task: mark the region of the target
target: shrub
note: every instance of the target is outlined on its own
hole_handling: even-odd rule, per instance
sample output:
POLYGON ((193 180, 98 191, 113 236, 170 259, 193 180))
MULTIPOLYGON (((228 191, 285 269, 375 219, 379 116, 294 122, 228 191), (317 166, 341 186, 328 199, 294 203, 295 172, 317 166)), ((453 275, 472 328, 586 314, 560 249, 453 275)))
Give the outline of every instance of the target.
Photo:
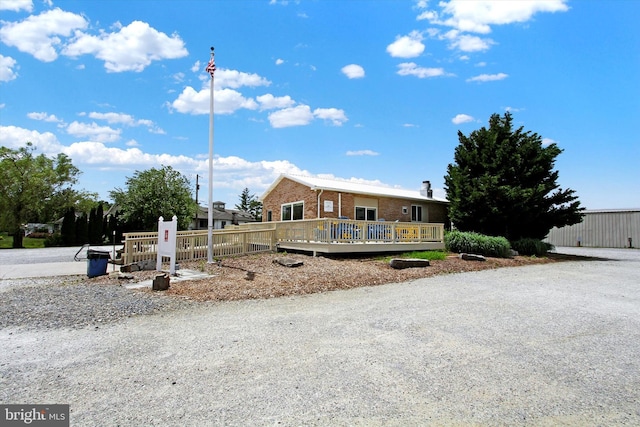
POLYGON ((517 251, 520 255, 537 256, 542 256, 546 255, 548 251, 554 248, 551 244, 532 238, 525 238, 512 242, 511 241, 512 248, 517 251))
POLYGON ((64 246, 64 241, 60 233, 56 233, 50 235, 45 239, 44 244, 45 247, 57 247, 64 246))
POLYGON ((445 244, 448 251, 459 253, 470 253, 493 257, 498 257, 505 258, 510 257, 511 251, 511 247, 507 239, 503 237, 493 237, 471 232, 451 231, 445 234, 445 244))

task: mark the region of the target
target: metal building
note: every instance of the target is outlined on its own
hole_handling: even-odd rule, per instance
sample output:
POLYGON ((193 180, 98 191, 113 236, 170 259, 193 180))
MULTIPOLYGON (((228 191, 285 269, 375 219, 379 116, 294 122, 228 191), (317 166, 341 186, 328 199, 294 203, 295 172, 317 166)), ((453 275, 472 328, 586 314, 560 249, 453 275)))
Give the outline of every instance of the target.
POLYGON ((545 240, 556 246, 575 246, 621 248, 640 247, 640 209, 621 209, 617 210, 584 210, 585 214, 581 223, 560 228, 553 228, 545 240))

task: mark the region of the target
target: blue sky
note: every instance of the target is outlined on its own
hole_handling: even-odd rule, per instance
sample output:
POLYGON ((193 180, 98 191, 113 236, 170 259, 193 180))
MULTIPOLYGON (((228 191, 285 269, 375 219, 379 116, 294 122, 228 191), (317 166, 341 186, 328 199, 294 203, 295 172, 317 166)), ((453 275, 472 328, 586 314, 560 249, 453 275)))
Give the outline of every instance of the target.
POLYGON ((457 131, 467 133, 486 125, 491 114, 512 111, 516 125, 535 132, 565 150, 556 161, 561 187, 574 189, 586 209, 640 208, 640 119, 640 33, 637 24, 639 1, 381 1, 258 1, 158 1, 142 0, 80 1, 2 0, 0 7, 0 144, 14 149, 32 141, 40 154, 66 153, 82 172, 77 188, 98 193, 102 199, 136 172, 169 164, 193 181, 200 175, 200 202, 208 200, 209 75, 205 71, 211 46, 215 46, 215 118, 213 198, 234 206, 245 187, 258 197, 282 173, 332 177, 417 190, 423 180, 430 180, 437 196, 444 197, 443 179, 458 142, 457 131))

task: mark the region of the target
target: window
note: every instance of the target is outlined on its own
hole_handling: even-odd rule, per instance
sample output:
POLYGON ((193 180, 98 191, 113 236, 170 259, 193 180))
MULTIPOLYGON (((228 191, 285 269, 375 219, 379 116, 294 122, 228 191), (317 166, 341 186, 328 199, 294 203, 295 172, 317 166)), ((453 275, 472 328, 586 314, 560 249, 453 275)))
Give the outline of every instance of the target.
POLYGON ((376 210, 375 208, 363 207, 356 207, 355 210, 355 218, 356 220, 360 220, 375 221, 376 219, 376 210))
POLYGON ((293 202, 295 203, 283 204, 281 210, 281 221, 296 220, 302 220, 303 218, 304 206, 304 202, 293 202))
POLYGON ((412 219, 411 217, 412 222, 422 222, 422 206, 416 205, 412 205, 412 219))
POLYGON ((267 212, 267 221, 270 222, 272 221, 272 212, 273 211, 269 210, 267 212))

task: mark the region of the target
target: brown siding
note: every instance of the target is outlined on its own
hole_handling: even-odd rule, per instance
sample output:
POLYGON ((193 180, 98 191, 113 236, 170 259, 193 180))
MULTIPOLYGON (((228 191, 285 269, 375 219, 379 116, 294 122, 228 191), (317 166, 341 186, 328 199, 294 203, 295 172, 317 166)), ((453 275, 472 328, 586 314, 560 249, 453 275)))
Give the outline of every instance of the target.
POLYGON ((272 221, 281 221, 281 204, 304 201, 304 219, 312 219, 317 217, 317 207, 316 209, 317 197, 316 192, 311 190, 310 188, 287 178, 283 178, 280 182, 267 196, 263 201, 263 221, 267 220, 266 212, 272 210, 272 221))
MULTIPOLYGON (((308 187, 284 177, 280 182, 267 196, 263 201, 263 221, 267 221, 267 212, 272 210, 272 221, 281 221, 281 204, 304 201, 304 219, 313 219, 318 217, 317 203, 318 192, 312 190, 308 187)), ((428 217, 423 220, 434 223, 444 223, 446 219, 446 205, 435 203, 418 203, 414 201, 394 198, 367 196, 358 196, 378 199, 378 218, 383 218, 387 221, 411 222, 411 204, 419 204, 423 206, 425 215, 428 211, 428 217), (403 214, 401 209, 406 206, 408 210, 407 214, 403 214)), ((325 190, 320 195, 320 218, 336 218, 341 215, 355 220, 355 195, 348 193, 341 193, 341 198, 338 192, 325 190), (324 203, 327 199, 333 202, 333 212, 324 212, 324 203)))

